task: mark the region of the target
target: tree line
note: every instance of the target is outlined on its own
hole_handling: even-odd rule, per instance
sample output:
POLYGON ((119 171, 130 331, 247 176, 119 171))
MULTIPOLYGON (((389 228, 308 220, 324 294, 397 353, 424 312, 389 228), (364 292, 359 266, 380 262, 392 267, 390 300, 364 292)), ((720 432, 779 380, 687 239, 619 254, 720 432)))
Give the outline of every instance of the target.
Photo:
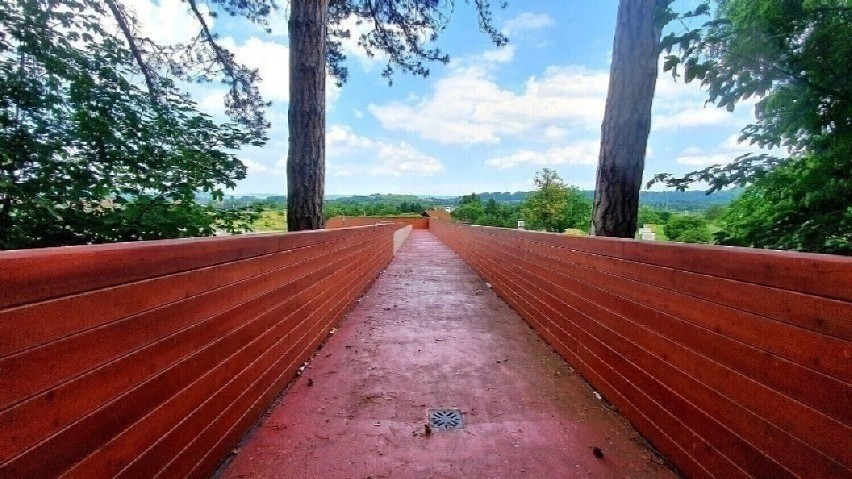
MULTIPOLYGON (((510 228, 519 227, 519 221, 523 221, 523 228, 551 232, 579 234, 589 234, 592 218, 592 199, 577 188, 566 184, 555 171, 545 168, 538 172, 535 181, 538 190, 528 193, 522 202, 498 202, 494 198, 476 194, 465 195, 460 197, 458 206, 452 211, 452 218, 463 223, 510 228)), ((739 214, 736 201, 730 205, 720 204, 705 204, 701 210, 687 211, 662 207, 654 203, 639 205, 636 224, 640 227, 648 226, 657 234, 657 239, 691 243, 722 244, 736 233, 729 233, 732 218, 739 214)))

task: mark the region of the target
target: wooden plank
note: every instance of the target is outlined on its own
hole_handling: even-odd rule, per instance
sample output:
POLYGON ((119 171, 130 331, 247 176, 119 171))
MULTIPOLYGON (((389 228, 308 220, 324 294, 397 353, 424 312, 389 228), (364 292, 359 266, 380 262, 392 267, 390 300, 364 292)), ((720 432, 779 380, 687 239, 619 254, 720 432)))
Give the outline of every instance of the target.
MULTIPOLYGON (((852 386, 847 382, 825 375, 718 334, 715 325, 724 322, 729 316, 739 316, 745 323, 739 327, 746 330, 755 322, 760 323, 760 318, 743 317, 742 312, 705 303, 652 286, 580 267, 574 264, 558 260, 543 261, 540 256, 492 243, 479 242, 482 247, 494 248, 497 254, 510 256, 524 262, 524 266, 536 269, 544 264, 558 276, 551 279, 572 289, 582 289, 586 295, 595 295, 598 304, 617 305, 627 308, 626 316, 644 318, 648 327, 663 331, 668 335, 748 376, 756 379, 843 422, 852 422, 852 386), (704 324, 705 328, 695 327, 695 323, 704 324), (671 321, 676 318, 692 321, 671 321)), ((826 338, 824 354, 843 354, 850 350, 850 344, 826 338), (838 346, 833 352, 831 346, 838 346)), ((789 341, 796 342, 803 330, 786 328, 782 323, 774 323, 777 329, 766 331, 770 334, 787 336, 789 341)), ((845 374, 849 367, 838 366, 845 374)))
MULTIPOLYGON (((643 278, 626 277, 625 288, 620 294, 643 303, 652 304, 655 309, 684 319, 725 336, 777 355, 812 369, 838 378, 847 382, 852 368, 845 358, 851 354, 849 342, 834 337, 793 326, 765 317, 757 315, 705 298, 684 294, 671 289, 649 288, 654 283, 643 278), (640 285, 642 292, 632 287, 636 284, 640 285)), ((569 260, 543 255, 538 249, 528 250, 525 243, 518 251, 526 251, 539 256, 538 261, 549 263, 553 261, 562 262, 569 260)), ((569 262, 580 265, 582 260, 572 257, 569 262)), ((606 270, 603 274, 617 275, 606 270)), ((682 283, 690 283, 688 279, 682 283)))
POLYGON ((497 235, 538 242, 555 246, 699 273, 847 301, 852 301, 852 289, 844 286, 852 283, 852 258, 840 256, 745 248, 671 243, 657 243, 628 239, 561 235, 485 227, 466 227, 497 235))
POLYGON ((246 259, 148 279, 93 291, 30 304, 0 311, 0 357, 29 348, 169 303, 194 296, 244 279, 320 256, 345 246, 368 240, 377 234, 370 232, 360 234, 294 249, 256 256, 246 259), (20 324, 27 324, 27 328, 21 328, 20 324))
MULTIPOLYGON (((56 475, 110 438, 150 410, 187 385, 193 378, 215 366, 221 356, 226 356, 274 324, 283 311, 273 309, 213 343, 208 344, 205 348, 134 389, 118 401, 114 401, 90 415, 84 417, 66 429, 17 457, 7 467, 26 477, 31 477, 30 468, 37 468, 36 476, 56 475), (38 461, 33 458, 46 456, 51 459, 38 461), (61 450, 62 454, 50 454, 56 450, 61 450)), ((293 313, 319 301, 309 296, 306 301, 298 301, 297 295, 293 313)))
MULTIPOLYGON (((551 284, 538 274, 532 273, 524 279, 535 281, 535 285, 554 302, 555 319, 561 318, 561 323, 567 327, 582 326, 588 334, 598 338, 600 342, 615 350, 626 359, 637 365, 639 371, 649 371, 653 377, 672 391, 678 391, 684 399, 695 405, 697 411, 686 412, 678 415, 692 420, 706 414, 705 421, 716 421, 729 427, 741 437, 760 448, 762 454, 777 454, 782 464, 789 465, 794 473, 822 477, 837 477, 850 471, 805 443, 800 441, 724 396, 678 369, 683 362, 683 354, 690 355, 691 351, 672 342, 660 342, 658 336, 637 326, 632 326, 632 322, 603 308, 586 307, 568 299, 573 293, 561 287, 551 288, 546 285, 551 284), (570 321, 566 316, 573 311, 570 321)), ((772 472, 766 467, 759 467, 762 476, 781 477, 781 472, 772 472)), ((734 445, 730 450, 737 454, 748 451, 748 447, 734 445)), ((707 433, 717 441, 724 436, 723 430, 707 433)), ((699 359, 697 369, 704 370, 708 368, 707 361, 699 359)), ((739 465, 751 458, 750 454, 736 459, 739 465)), ((836 428, 834 437, 844 433, 836 428)), ((642 389, 647 391, 652 386, 646 384, 642 389)), ((664 402, 670 404, 676 401, 669 399, 664 402)))
MULTIPOLYGON (((848 464, 852 459, 847 449, 837 442, 838 436, 852 438, 848 428, 843 429, 842 422, 832 421, 771 389, 754 384, 744 378, 754 379, 750 373, 760 365, 762 358, 758 355, 755 368, 744 367, 741 375, 731 375, 729 370, 722 368, 716 362, 721 354, 737 357, 746 354, 732 347, 730 343, 714 346, 714 339, 700 336, 690 343, 698 349, 711 352, 708 356, 693 355, 690 361, 692 374, 712 387, 720 390, 748 407, 761 417, 768 413, 783 430, 794 432, 809 444, 819 444, 838 460, 848 464), (822 431, 823 435, 814 438, 814 430, 822 431)), ((624 314, 618 323, 623 327, 628 324, 623 321, 643 319, 642 324, 651 330, 680 342, 689 336, 677 322, 672 322, 667 316, 643 312, 641 304, 631 303, 634 307, 624 310, 620 306, 631 304, 616 295, 595 293, 596 289, 545 269, 540 261, 524 261, 499 249, 492 250, 490 246, 472 241, 483 252, 493 251, 515 273, 531 281, 538 281, 539 288, 546 285, 545 281, 560 285, 550 293, 575 307, 584 308, 584 304, 589 301, 602 306, 600 310, 584 309, 590 317, 601 318, 614 311, 624 314), (521 266, 514 266, 516 260, 521 266)), ((669 361, 677 364, 672 343, 663 343, 656 347, 669 361)), ((826 395, 828 407, 835 408, 838 403, 836 399, 849 396, 836 393, 826 395)), ((798 375, 797 380, 805 384, 817 382, 811 379, 819 375, 813 373, 808 376, 798 375)), ((684 350, 690 352, 687 340, 684 350)))
MULTIPOLYGON (((179 450, 196 434, 182 426, 189 423, 199 428, 208 422, 205 418, 198 421, 196 412, 207 405, 227 384, 234 382, 239 374, 250 374, 248 368, 266 367, 272 359, 280 357, 293 343, 290 326, 294 324, 296 313, 292 313, 265 334, 269 337, 277 339, 276 343, 264 350, 264 336, 260 336, 232 355, 222 360, 219 364, 161 406, 142 418, 103 447, 98 449, 67 473, 68 477, 113 477, 132 463, 132 467, 124 471, 125 476, 153 476, 159 468, 150 464, 150 460, 167 460, 171 451, 179 450), (138 450, 143 456, 128 457, 128 451, 138 450), (179 442, 168 442, 168 437, 179 442)), ((369 265, 366 260, 353 263, 347 268, 339 271, 349 271, 342 280, 348 281, 370 274, 366 269, 369 265)), ((338 290, 341 285, 339 280, 325 291, 338 290)), ((319 301, 321 296, 314 296, 313 301, 319 301)), ((330 297, 324 292, 322 297, 330 297)))
MULTIPOLYGON (((256 318, 269 319, 268 311, 294 306, 304 295, 300 293, 340 268, 339 264, 346 264, 347 256, 324 266, 316 271, 267 293, 262 298, 240 304, 169 336, 106 365, 0 413, 0 429, 15 431, 9 435, 0 435, 0 463, 52 432, 73 423, 106 402, 111 401, 120 394, 138 393, 140 385, 154 380, 167 381, 162 371, 173 371, 177 365, 188 361, 203 365, 194 367, 199 370, 225 352, 226 347, 235 347, 232 330, 249 334, 248 324, 258 328, 264 323, 252 322, 256 318), (205 356, 197 351, 209 351, 205 356), (78 391, 87 391, 81 396, 78 391)), ((187 372, 193 368, 185 366, 187 372)))
MULTIPOLYGON (((43 345, 0 360, 0 367, 5 373, 0 380, 0 405, 11 405, 60 382, 66 381, 108 362, 128 354, 168 335, 197 323, 236 304, 244 302, 274 290, 280 285, 301 277, 319 269, 322 264, 338 256, 350 255, 363 249, 368 241, 329 251, 319 251, 320 256, 308 257, 298 263, 278 265, 273 261, 274 269, 228 284, 223 287, 190 296, 185 300, 173 302, 118 321, 43 345)), ((166 290, 170 288, 166 285, 159 285, 166 290)), ((132 294, 132 290, 123 293, 132 294)))
MULTIPOLYGON (((121 477, 137 477, 141 474, 148 477, 153 477, 157 472, 161 468, 175 457, 177 453, 190 445, 192 441, 196 441, 201 431, 209 427, 212 421, 221 414, 225 407, 233 403, 234 399, 229 396, 223 396, 219 407, 206 410, 198 410, 194 412, 189 421, 182 423, 181 427, 170 431, 168 436, 153 449, 130 468, 122 472, 121 477)), ((310 331, 317 328, 309 327, 314 325, 321 316, 317 316, 317 319, 301 324, 302 329, 294 330, 291 334, 300 336, 292 342, 293 346, 287 349, 286 354, 274 356, 279 358, 277 365, 284 364, 288 361, 297 366, 303 362, 308 354, 312 352, 316 346, 305 345, 304 337, 310 331)), ((330 299, 325 303, 339 301, 338 296, 349 296, 352 292, 345 286, 339 284, 325 297, 330 299)), ((378 271, 364 272, 363 268, 356 270, 356 274, 347 276, 346 281, 350 284, 369 279, 370 275, 375 275, 378 271)), ((233 392, 241 393, 249 387, 247 385, 233 392)), ((192 462, 193 455, 189 454, 186 462, 192 462)), ((210 447, 201 445, 201 450, 205 450, 210 447)), ((270 369, 280 369, 279 365, 270 369)), ((372 265, 377 264, 374 258, 372 265)), ((182 458, 177 462, 185 462, 182 458)), ((325 306, 323 311, 329 309, 325 306)))
MULTIPOLYGON (((312 351, 309 344, 305 344, 304 337, 312 337, 307 329, 294 344, 303 344, 301 348, 293 347, 277 361, 277 367, 270 367, 260 377, 241 388, 236 399, 222 400, 222 408, 216 408, 218 414, 204 421, 202 430, 194 433, 186 446, 180 451, 172 451, 173 456, 154 477, 183 477, 190 476, 192 471, 198 463, 198 458, 203 457, 206 452, 216 449, 215 444, 224 437, 231 442, 236 435, 237 439, 268 404, 277 391, 270 394, 269 384, 275 384, 276 369, 280 370, 281 364, 290 364, 289 369, 302 363, 312 351), (239 436, 233 433, 228 431, 238 431, 239 436), (263 390, 267 390, 265 398, 263 390)), ((216 462, 221 460, 227 450, 217 452, 216 462)), ((131 477, 135 474, 128 474, 121 477, 131 477)), ((152 469, 144 473, 155 471, 152 469)))
POLYGON ((337 216, 327 219, 325 225, 325 229, 335 229, 371 225, 382 223, 392 223, 406 225, 410 225, 415 229, 428 229, 429 225, 429 219, 424 217, 396 217, 392 216, 372 217, 365 217, 351 216, 345 217, 341 216, 337 216))
POLYGON ((846 341, 852 340, 852 321, 841 321, 840 318, 852 318, 852 303, 749 283, 606 256, 599 255, 518 239, 510 239, 475 231, 473 235, 488 241, 536 253, 546 257, 573 263, 597 272, 602 272, 649 284, 704 300, 724 305, 840 338, 846 341))
MULTIPOLYGON (((704 440, 708 448, 703 449, 703 454, 712 455, 710 449, 721 455, 733 464, 770 473, 769 477, 793 477, 790 473, 784 470, 754 449, 751 445, 724 429, 721 425, 705 415, 697 408, 685 401, 678 395, 662 386, 652 375, 640 370, 626 360, 615 350, 581 328, 574 322, 566 322, 558 327, 554 321, 562 315, 559 311, 560 304, 539 288, 533 276, 532 282, 518 275, 519 270, 503 257, 498 264, 489 253, 478 247, 477 249, 493 267, 502 269, 509 275, 515 278, 514 286, 529 302, 540 305, 538 308, 552 325, 548 330, 551 334, 568 337, 578 345, 577 350, 581 348, 604 363, 626 382, 634 386, 648 398, 647 404, 665 405, 666 411, 681 423, 679 427, 692 431, 704 440), (733 458, 729 456, 730 451, 737 451, 733 458)), ((664 370, 653 373, 664 375, 664 370)), ((637 398, 631 395, 632 400, 636 402, 637 398)))
MULTIPOLYGON (((704 443, 701 439, 690 436, 691 431, 678 425, 671 428, 660 428, 665 421, 659 422, 654 410, 639 409, 634 402, 625 398, 633 398, 629 382, 619 382, 619 387, 627 390, 628 397, 609 382, 620 377, 610 370, 607 365, 599 361, 595 364, 603 372, 599 373, 586 362, 595 358, 590 355, 587 360, 577 355, 583 347, 569 336, 557 339, 546 326, 552 323, 529 302, 535 299, 528 295, 517 293, 520 289, 508 278, 489 268, 482 277, 494 283, 495 288, 503 291, 508 302, 523 317, 532 324, 540 326, 536 329, 559 353, 628 417, 648 439, 692 477, 716 477, 701 464, 704 457, 696 453, 701 450, 698 445, 704 443), (689 450, 682 449, 683 445, 689 445, 689 450), (652 419, 645 414, 652 414, 652 419), (675 434, 674 439, 668 434, 675 434)), ((744 477, 741 470, 726 471, 725 461, 719 458, 721 462, 714 463, 715 471, 725 471, 733 475, 729 477, 744 477)), ((463 251, 462 255, 470 265, 477 262, 470 252, 463 251)), ((660 409, 659 414, 666 415, 665 409, 660 409)), ((634 390, 634 394, 642 394, 634 390)), ((462 251, 460 244, 458 251, 462 251)))
MULTIPOLYGON (((296 360, 273 383, 234 424, 228 431, 218 437, 218 441, 207 452, 188 474, 188 477, 206 478, 213 473, 222 460, 237 443, 244 433, 257 419, 293 375, 295 370, 302 361, 296 360)), ((391 257, 380 261, 379 266, 372 274, 366 276, 356 287, 358 295, 345 295, 340 302, 337 313, 330 315, 327 324, 308 344, 298 356, 302 358, 308 357, 325 337, 329 328, 343 317, 350 308, 357 296, 367 288, 381 269, 390 261, 391 257), (352 296, 347 302, 345 296, 352 296)), ((213 440, 217 439, 217 435, 210 435, 213 440)), ((168 477, 161 474, 160 477, 168 477)))
MULTIPOLYGON (((814 443, 803 444, 785 435, 786 431, 765 421, 762 417, 752 412, 733 413, 740 405, 726 400, 725 396, 697 381, 694 377, 702 378, 708 361, 695 363, 689 375, 676 368, 669 368, 667 372, 660 371, 670 362, 681 365, 681 361, 674 360, 680 354, 686 354, 691 351, 676 343, 646 343, 655 330, 669 332, 674 338, 679 338, 680 333, 673 331, 670 324, 655 324, 651 321, 635 326, 623 316, 618 321, 605 324, 600 320, 624 313, 619 307, 611 311, 613 304, 632 303, 619 296, 601 296, 594 300, 605 308, 579 315, 588 319, 583 324, 594 331, 593 337, 606 336, 596 343, 600 346, 618 347, 620 354, 629 354, 630 360, 622 356, 623 360, 640 364, 635 371, 654 370, 665 390, 680 391, 685 400, 694 402, 700 409, 703 405, 711 417, 727 417, 727 427, 733 427, 763 450, 768 451, 789 467, 812 477, 841 477, 850 473, 848 468, 823 456, 810 446, 814 443), (633 336, 623 337, 625 326, 633 336), (803 448, 812 450, 812 454, 803 453, 803 448)), ((559 258, 552 255, 547 260, 540 255, 525 256, 526 241, 513 250, 509 245, 511 241, 502 239, 495 242, 504 244, 503 248, 493 246, 494 238, 475 238, 467 232, 478 228, 432 226, 484 278, 493 283, 496 290, 518 310, 517 300, 537 302, 543 293, 550 298, 550 306, 541 304, 550 311, 531 321, 529 310, 522 313, 539 332, 550 339, 562 329, 553 321, 558 318, 563 327, 575 327, 574 321, 563 317, 573 306, 582 305, 587 292, 598 289, 582 282, 566 284, 561 277, 563 272, 551 272, 550 282, 555 280, 558 287, 549 292, 538 289, 548 285, 547 272, 552 268, 559 269, 559 258), (504 280, 496 277, 500 268, 525 283, 527 290, 512 282, 505 286, 504 280), (456 236, 444 230, 466 230, 456 236)), ((837 429, 838 423, 831 428, 817 427, 805 432, 805 436, 828 437, 821 445, 833 442, 834 457, 841 457, 848 461, 848 454, 842 452, 843 445, 850 442, 849 427, 837 429), (838 434, 848 439, 839 439, 838 434)), ((577 344, 561 353, 567 356, 577 349, 577 344)), ((794 415, 790 420, 800 425, 802 418, 794 415)), ((758 472, 765 472, 764 466, 772 462, 756 466, 758 472)), ((719 434, 709 434, 715 442, 719 434)), ((617 357, 610 357, 609 361, 618 361, 617 357)), ((654 383, 644 383, 646 389, 654 383)), ((659 321, 659 314, 652 318, 659 321)), ((645 298, 656 297, 643 294, 645 298)))
MULTIPOLYGON (((0 252, 0 277, 2 281, 0 292, 0 309, 8 307, 179 272, 286 250, 299 248, 357 234, 357 228, 337 231, 320 230, 281 234, 264 234, 123 243, 0 252)), ((378 225, 359 228, 365 231, 374 230, 392 232, 396 225, 378 225)))

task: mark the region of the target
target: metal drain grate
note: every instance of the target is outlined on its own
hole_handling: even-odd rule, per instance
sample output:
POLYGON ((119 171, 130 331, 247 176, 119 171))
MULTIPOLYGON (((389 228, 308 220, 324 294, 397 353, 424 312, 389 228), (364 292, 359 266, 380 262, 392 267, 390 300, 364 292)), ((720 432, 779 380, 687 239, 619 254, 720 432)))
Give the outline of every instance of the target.
POLYGON ((460 429, 463 427, 462 412, 458 409, 430 409, 428 413, 428 422, 431 428, 436 429, 460 429))

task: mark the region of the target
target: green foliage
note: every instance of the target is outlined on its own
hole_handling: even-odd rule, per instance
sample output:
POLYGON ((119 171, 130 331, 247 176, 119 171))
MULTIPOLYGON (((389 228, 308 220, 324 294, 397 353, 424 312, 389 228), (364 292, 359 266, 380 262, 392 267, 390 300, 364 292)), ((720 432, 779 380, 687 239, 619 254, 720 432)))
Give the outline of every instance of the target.
MULTIPOLYGON (((846 40, 852 36, 852 8, 846 0, 728 0, 719 2, 714 19, 705 24, 704 28, 667 36, 662 42, 663 49, 669 52, 676 48, 680 55, 670 53, 666 58, 666 70, 677 76, 681 70, 686 81, 697 80, 708 90, 710 101, 731 110, 741 101, 754 97, 760 98, 756 106, 758 122, 743 130, 743 139, 768 147, 786 146, 799 150, 813 150, 827 135, 848 134, 852 85, 848 80, 852 74, 852 67, 846 59, 852 57, 852 44, 846 40), (833 124, 839 129, 826 132, 826 127, 833 124)), ((736 170, 730 169, 730 175, 711 186, 718 187, 755 177, 756 171, 742 171, 743 177, 735 177, 736 170)))
POLYGON ((337 216, 395 216, 400 215, 415 216, 432 207, 432 205, 421 201, 418 197, 407 195, 372 195, 367 197, 356 196, 329 200, 324 203, 323 215, 325 219, 337 216))
POLYGON ((232 188, 245 174, 245 166, 230 152, 258 137, 234 124, 216 124, 167 80, 159 79, 156 98, 136 84, 140 67, 124 42, 102 27, 106 14, 99 3, 27 0, 14 2, 3 1, 0 19, 0 248, 5 249, 210 235, 218 229, 234 232, 247 230, 252 212, 227 210, 194 202, 198 189, 220 200, 223 188, 232 188))
POLYGON ((480 196, 476 194, 471 194, 460 197, 459 204, 453 211, 451 215, 455 220, 466 223, 487 226, 492 226, 509 228, 513 228, 517 227, 517 222, 520 218, 520 210, 519 205, 510 203, 499 203, 493 197, 484 202, 482 201, 480 196))
POLYGON ((528 192, 523 192, 520 191, 516 192, 486 192, 477 194, 484 201, 492 199, 499 203, 520 203, 524 201, 530 193, 528 192))
POLYGON ((674 214, 667 222, 664 229, 665 235, 672 241, 699 243, 710 243, 712 240, 707 221, 702 217, 694 214, 674 214))
MULTIPOLYGON (((847 195, 840 195, 846 204, 821 199, 823 185, 849 185, 852 172, 845 160, 852 149, 852 67, 852 7, 847 0, 726 0, 717 2, 714 17, 702 27, 666 37, 661 45, 669 54, 665 60, 665 69, 677 77, 681 72, 686 81, 697 80, 708 90, 710 101, 731 111, 739 103, 752 97, 759 98, 755 108, 757 121, 742 131, 741 140, 764 147, 788 151, 788 155, 745 154, 724 165, 715 165, 677 177, 670 174, 657 174, 652 181, 683 189, 696 182, 708 182, 710 193, 730 185, 753 185, 747 197, 736 201, 738 210, 745 204, 767 215, 756 218, 746 218, 743 211, 729 212, 727 234, 721 238, 725 242, 823 252, 843 252, 849 235, 848 208, 852 207, 847 195), (805 178, 792 178, 798 173, 805 178)), ((704 1, 703 12, 709 12, 710 1, 704 1)))
POLYGON ((280 209, 265 209, 260 212, 258 217, 252 224, 252 229, 255 231, 259 231, 282 232, 287 230, 286 221, 286 210, 280 209))
POLYGON ((712 243, 713 238, 709 230, 705 227, 703 228, 690 229, 682 232, 674 241, 689 243, 700 243, 705 244, 712 243))
POLYGON ((663 212, 656 209, 650 206, 646 205, 640 205, 638 213, 638 219, 637 223, 640 227, 646 224, 662 224, 666 221, 663 217, 663 212))
POLYGON ((567 229, 572 228, 583 230, 588 230, 591 213, 591 202, 578 188, 566 186, 561 178, 555 171, 545 168, 537 173, 535 180, 538 190, 530 194, 522 205, 521 210, 528 229, 539 229, 552 232, 562 232, 567 229))
POLYGON ((474 224, 481 224, 480 218, 484 217, 485 209, 480 198, 475 194, 462 196, 460 199, 459 204, 452 212, 451 215, 455 220, 465 223, 474 224))
POLYGON ((704 217, 709 221, 716 221, 725 211, 727 207, 720 205, 713 205, 709 207, 704 211, 704 217))
POLYGON ((712 193, 712 195, 708 195, 702 191, 640 191, 640 205, 650 206, 659 211, 678 211, 701 212, 715 205, 723 206, 726 205, 740 194, 742 190, 739 188, 732 188, 712 193))
POLYGON ((808 156, 790 162, 774 170, 756 182, 720 216, 722 231, 717 234, 717 240, 722 244, 852 255, 852 156, 851 151, 817 158, 808 156))

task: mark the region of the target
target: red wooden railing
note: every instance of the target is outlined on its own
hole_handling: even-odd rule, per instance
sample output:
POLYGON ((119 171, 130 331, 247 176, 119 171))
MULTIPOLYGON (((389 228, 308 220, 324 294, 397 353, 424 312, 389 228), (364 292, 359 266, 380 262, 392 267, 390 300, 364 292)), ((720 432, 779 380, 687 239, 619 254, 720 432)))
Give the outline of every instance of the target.
POLYGON ((580 237, 469 226, 433 221, 429 228, 469 264, 571 364, 637 427, 652 443, 690 477, 741 478, 852 478, 852 342, 852 258, 731 248, 651 243, 628 240, 580 237))
POLYGON ((208 477, 246 431, 392 257, 396 224, 338 230, 289 234, 134 243, 0 253, 0 478, 54 477, 208 477))

